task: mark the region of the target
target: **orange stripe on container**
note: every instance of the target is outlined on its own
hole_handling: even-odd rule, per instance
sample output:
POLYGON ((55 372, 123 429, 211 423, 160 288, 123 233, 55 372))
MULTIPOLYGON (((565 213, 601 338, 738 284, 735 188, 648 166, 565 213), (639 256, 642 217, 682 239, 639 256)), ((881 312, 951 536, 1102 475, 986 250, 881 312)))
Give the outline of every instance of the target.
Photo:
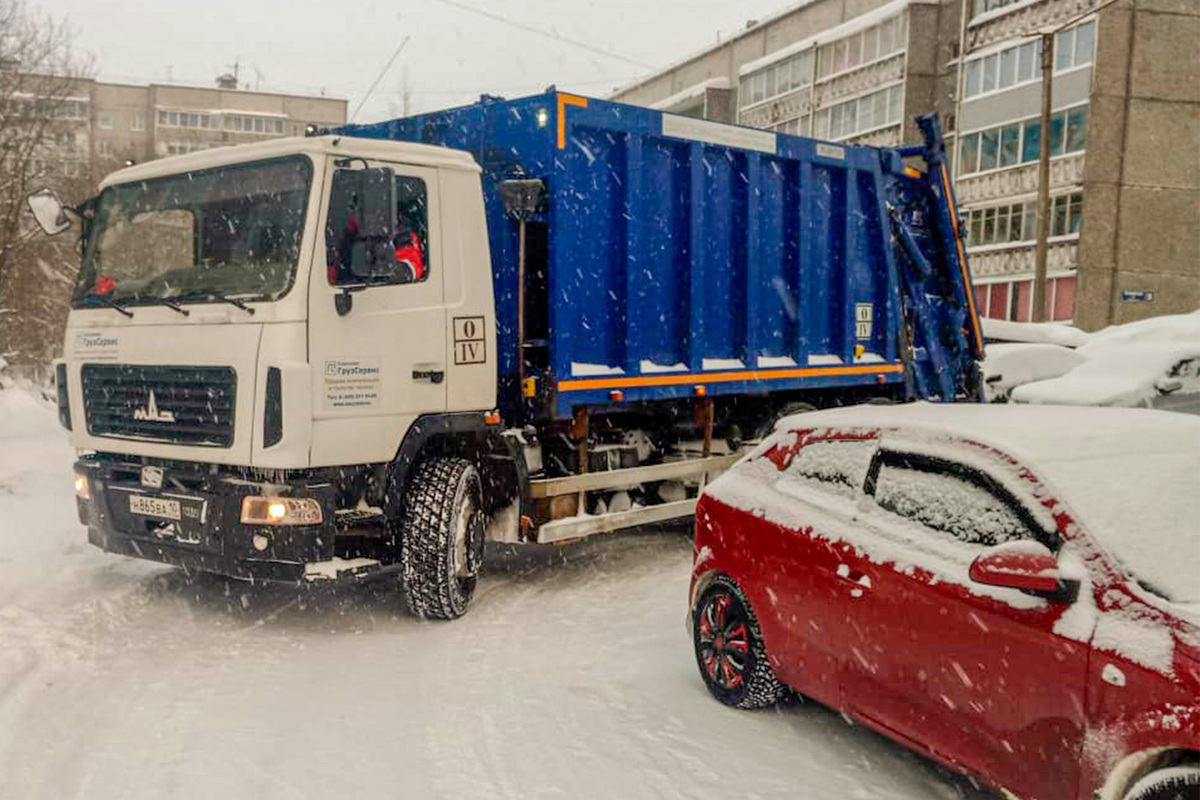
POLYGON ((569 105, 586 108, 588 104, 587 98, 561 93, 557 93, 557 145, 558 149, 564 149, 566 140, 565 129, 565 106, 569 105))
POLYGON ((633 377, 622 377, 583 379, 568 379, 557 381, 557 391, 562 392, 601 389, 669 386, 696 383, 706 384, 739 381, 765 381, 794 378, 826 376, 862 375, 904 372, 903 364, 882 364, 878 365, 867 365, 769 370, 765 371, 754 370, 704 373, 689 373, 633 377))
POLYGON ((941 166, 941 175, 944 188, 944 197, 950 210, 954 237, 965 291, 972 320, 973 334, 977 347, 977 352, 981 354, 985 351, 978 315, 974 300, 966 259, 960 236, 959 223, 947 172, 944 161, 941 166))

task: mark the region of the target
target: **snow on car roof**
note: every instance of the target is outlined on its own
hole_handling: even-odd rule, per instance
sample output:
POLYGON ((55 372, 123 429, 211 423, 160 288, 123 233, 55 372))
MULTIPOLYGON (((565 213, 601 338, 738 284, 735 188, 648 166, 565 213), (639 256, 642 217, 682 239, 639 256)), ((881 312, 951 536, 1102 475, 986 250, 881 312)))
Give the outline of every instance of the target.
POLYGON ((1046 406, 914 403, 894 406, 865 405, 796 415, 781 421, 776 430, 854 427, 896 429, 899 433, 965 439, 990 445, 1018 459, 1059 492, 1079 522, 1136 575, 1181 602, 1200 602, 1200 417, 1143 409, 1046 406))

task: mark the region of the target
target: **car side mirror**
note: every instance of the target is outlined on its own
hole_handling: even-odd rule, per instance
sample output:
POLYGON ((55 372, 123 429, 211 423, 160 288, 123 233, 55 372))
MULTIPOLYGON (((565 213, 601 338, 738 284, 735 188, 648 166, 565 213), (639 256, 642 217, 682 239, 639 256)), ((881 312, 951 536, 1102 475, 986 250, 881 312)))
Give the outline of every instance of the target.
POLYGON ((1014 589, 1058 603, 1070 604, 1078 597, 1080 580, 1064 577, 1059 570, 1056 558, 1044 544, 1032 541, 1018 541, 997 545, 975 559, 970 566, 969 575, 972 581, 982 584, 1014 589))
POLYGON ((37 223, 46 234, 51 236, 59 234, 71 227, 71 222, 61 201, 53 191, 46 187, 28 196, 27 203, 37 223))

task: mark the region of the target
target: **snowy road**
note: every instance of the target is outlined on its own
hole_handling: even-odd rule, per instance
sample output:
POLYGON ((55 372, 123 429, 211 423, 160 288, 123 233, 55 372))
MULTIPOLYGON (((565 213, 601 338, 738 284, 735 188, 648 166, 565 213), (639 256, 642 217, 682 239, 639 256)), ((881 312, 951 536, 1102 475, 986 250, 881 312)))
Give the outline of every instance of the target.
POLYGON ((86 545, 69 487, 71 454, 50 410, 11 390, 0 392, 0 798, 704 798, 986 798, 908 751, 811 703, 756 714, 728 710, 709 698, 696 673, 683 623, 691 549, 680 532, 633 533, 550 552, 490 553, 490 573, 468 617, 450 624, 422 623, 405 615, 400 597, 381 586, 297 597, 295 590, 202 579, 188 582, 177 571, 102 554, 86 545))

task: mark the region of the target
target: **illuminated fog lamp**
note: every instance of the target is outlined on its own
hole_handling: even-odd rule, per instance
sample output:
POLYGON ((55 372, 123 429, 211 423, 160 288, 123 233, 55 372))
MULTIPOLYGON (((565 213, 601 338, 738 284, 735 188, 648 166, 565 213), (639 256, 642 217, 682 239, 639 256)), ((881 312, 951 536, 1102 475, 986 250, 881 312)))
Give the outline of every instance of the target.
POLYGON ((323 513, 320 505, 315 499, 309 498, 276 497, 271 496, 248 496, 243 498, 240 518, 241 524, 252 525, 281 526, 298 525, 315 525, 323 522, 323 513))
POLYGON ((261 552, 266 550, 270 544, 270 538, 263 534, 255 534, 252 538, 252 544, 255 550, 261 552))
POLYGON ((610 400, 611 402, 619 403, 624 401, 624 392, 621 390, 611 390, 609 394, 610 400))
POLYGON ((703 397, 707 395, 707 390, 706 386, 702 385, 696 385, 694 388, 694 394, 699 397, 703 397))
POLYGON ((90 483, 86 474, 76 473, 75 478, 75 492, 78 499, 87 501, 90 500, 90 483))

